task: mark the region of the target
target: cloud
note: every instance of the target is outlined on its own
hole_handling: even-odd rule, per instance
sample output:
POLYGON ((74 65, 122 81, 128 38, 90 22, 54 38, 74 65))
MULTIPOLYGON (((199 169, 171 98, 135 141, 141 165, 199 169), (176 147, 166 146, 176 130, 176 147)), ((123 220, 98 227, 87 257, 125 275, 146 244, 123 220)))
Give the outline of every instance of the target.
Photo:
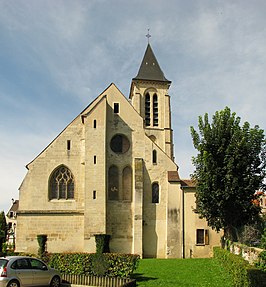
POLYGON ((266 46, 266 21, 265 14, 266 2, 258 0, 254 1, 182 1, 142 0, 126 1, 119 0, 109 1, 58 0, 54 1, 33 0, 23 1, 0 1, 0 31, 1 43, 0 66, 0 131, 2 140, 0 144, 1 175, 5 179, 0 187, 5 192, 0 202, 0 208, 17 194, 17 189, 25 174, 24 165, 33 159, 74 117, 113 81, 127 97, 131 79, 136 76, 147 44, 146 36, 148 27, 152 36, 150 40, 153 49, 166 77, 173 82, 170 90, 172 110, 172 122, 174 130, 176 162, 180 167, 181 176, 187 178, 193 170, 191 158, 195 151, 192 144, 189 129, 191 125, 196 126, 198 117, 206 112, 211 115, 227 105, 243 119, 266 128, 266 123, 264 115, 265 102, 266 46))

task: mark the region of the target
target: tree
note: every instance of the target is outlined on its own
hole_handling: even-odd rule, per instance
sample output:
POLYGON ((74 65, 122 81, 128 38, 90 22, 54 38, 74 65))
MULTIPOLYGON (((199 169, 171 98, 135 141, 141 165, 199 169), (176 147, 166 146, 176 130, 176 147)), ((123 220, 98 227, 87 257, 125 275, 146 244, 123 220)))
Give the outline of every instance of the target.
POLYGON ((6 241, 7 229, 7 224, 4 211, 3 210, 0 214, 0 252, 2 252, 2 244, 6 241))
POLYGON ((247 121, 240 127, 240 117, 236 117, 236 114, 231 112, 230 108, 226 107, 224 110, 216 112, 212 118, 212 123, 209 123, 207 112, 204 117, 200 116, 198 123, 199 133, 191 126, 191 133, 194 146, 198 151, 197 156, 192 159, 195 169, 192 176, 195 180, 197 185, 196 194, 196 198, 197 210, 202 217, 206 218, 208 225, 217 231, 224 230, 225 237, 233 240, 237 240, 237 229, 257 219, 260 209, 254 202, 256 196, 255 191, 263 188, 263 180, 265 176, 265 146, 264 131, 257 126, 252 129, 247 121))

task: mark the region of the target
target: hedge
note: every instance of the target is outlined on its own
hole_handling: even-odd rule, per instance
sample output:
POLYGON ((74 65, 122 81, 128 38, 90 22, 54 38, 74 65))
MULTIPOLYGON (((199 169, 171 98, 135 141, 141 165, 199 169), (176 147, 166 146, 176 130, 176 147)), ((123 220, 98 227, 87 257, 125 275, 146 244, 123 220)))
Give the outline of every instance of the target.
POLYGON ((265 250, 261 252, 259 256, 259 260, 256 264, 256 268, 257 267, 262 270, 265 271, 266 271, 266 250, 265 250))
POLYGON ((120 277, 124 278, 129 277, 133 273, 137 266, 139 259, 139 255, 126 254, 110 253, 97 254, 85 253, 54 253, 48 255, 48 261, 49 266, 58 269, 62 273, 68 274, 83 275, 107 276, 112 277, 120 277))
POLYGON ((235 255, 224 249, 218 247, 214 247, 214 258, 218 259, 224 267, 230 274, 232 277, 234 287, 266 287, 266 273, 256 268, 251 266, 248 262, 239 255, 235 255))

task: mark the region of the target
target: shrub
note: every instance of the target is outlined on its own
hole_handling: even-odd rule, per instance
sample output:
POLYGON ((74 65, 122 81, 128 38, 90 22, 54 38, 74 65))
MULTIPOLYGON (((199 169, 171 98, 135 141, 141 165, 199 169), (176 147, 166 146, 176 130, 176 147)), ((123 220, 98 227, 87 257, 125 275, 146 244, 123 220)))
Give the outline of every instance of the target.
POLYGON ((99 254, 105 253, 109 253, 110 251, 109 247, 110 235, 104 234, 97 234, 95 235, 96 249, 96 253, 99 254))
POLYGON ((256 263, 256 267, 257 267, 262 270, 265 271, 266 271, 266 250, 262 251, 259 255, 259 262, 256 263))
POLYGON ((137 267, 139 259, 139 255, 126 254, 108 253, 99 254, 81 253, 57 253, 53 254, 49 254, 49 265, 54 268, 58 269, 62 273, 68 274, 85 275, 110 276, 108 277, 129 277, 137 267))
POLYGON ((264 228, 263 234, 262 234, 260 247, 264 249, 266 249, 266 228, 264 228))
POLYGON ((234 287, 262 287, 266 286, 266 273, 258 269, 254 268, 245 260, 239 255, 233 254, 226 250, 222 249, 218 247, 214 247, 214 258, 218 259, 232 277, 234 287))
POLYGON ((232 254, 228 251, 217 247, 215 248, 214 249, 214 257, 218 259, 226 269, 231 274, 234 284, 235 287, 246 287, 250 286, 249 281, 247 269, 249 264, 240 256, 232 254))
POLYGON ((93 274, 93 275, 98 276, 106 276, 108 275, 108 271, 110 267, 110 264, 107 259, 103 254, 97 253, 96 254, 92 254, 91 270, 93 274))
POLYGON ((38 252, 38 256, 41 258, 45 256, 46 246, 47 239, 47 235, 43 234, 39 234, 41 235, 37 235, 37 239, 39 246, 38 252))

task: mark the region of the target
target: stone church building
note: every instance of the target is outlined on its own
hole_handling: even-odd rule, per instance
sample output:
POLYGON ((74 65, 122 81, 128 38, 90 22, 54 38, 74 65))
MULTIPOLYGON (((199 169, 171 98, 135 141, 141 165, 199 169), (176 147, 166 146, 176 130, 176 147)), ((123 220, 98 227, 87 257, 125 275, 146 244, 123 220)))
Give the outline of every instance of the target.
POLYGON ((220 235, 210 229, 205 221, 195 213, 195 187, 190 180, 180 180, 178 172, 178 167, 174 160, 173 149, 173 131, 171 127, 171 111, 169 91, 171 83, 164 75, 149 43, 136 77, 132 79, 129 98, 128 100, 113 83, 93 101, 31 162, 27 166, 28 171, 20 188, 19 200, 20 204, 17 219, 17 236, 16 251, 37 253, 38 247, 36 236, 40 234, 47 234, 47 251, 52 252, 95 252, 95 234, 110 234, 110 252, 132 253, 139 254, 143 257, 169 258, 206 257, 210 255, 214 245, 219 245, 220 235))

